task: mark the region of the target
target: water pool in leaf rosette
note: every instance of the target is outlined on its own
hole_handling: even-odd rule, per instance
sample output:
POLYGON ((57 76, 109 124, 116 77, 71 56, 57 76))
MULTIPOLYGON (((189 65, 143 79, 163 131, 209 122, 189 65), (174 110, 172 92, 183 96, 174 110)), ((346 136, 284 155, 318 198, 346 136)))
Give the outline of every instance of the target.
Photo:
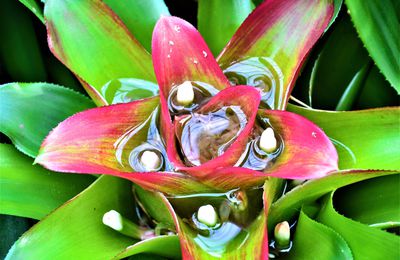
POLYGON ((157 123, 159 116, 159 109, 155 109, 146 121, 139 125, 127 130, 114 144, 116 159, 123 168, 127 169, 127 168, 135 172, 144 172, 148 171, 141 161, 141 157, 145 151, 149 151, 154 152, 159 158, 160 162, 158 167, 152 170, 157 171, 171 171, 173 168, 168 159, 163 141, 159 132, 157 123), (145 135, 145 138, 138 138, 138 135, 145 135))
POLYGON ((178 103, 177 99, 177 95, 178 89, 180 85, 175 86, 170 89, 169 95, 167 99, 168 108, 171 116, 178 115, 187 114, 194 111, 209 100, 210 98, 218 93, 218 90, 211 85, 204 82, 196 81, 187 81, 187 83, 190 83, 193 89, 194 95, 194 101, 187 105, 186 106, 178 103))
POLYGON ((184 162, 189 166, 193 165, 198 166, 223 154, 226 150, 236 139, 245 126, 247 122, 246 116, 239 106, 228 106, 206 114, 192 113, 188 116, 183 116, 176 119, 175 129, 177 139, 180 145, 183 159, 184 162))
POLYGON ((245 151, 239 159, 235 166, 242 167, 254 170, 261 171, 267 168, 274 163, 274 162, 283 151, 284 149, 284 143, 283 139, 277 130, 270 122, 269 118, 263 118, 257 117, 253 130, 252 134, 251 139, 248 143, 245 151), (260 141, 262 133, 267 128, 273 129, 274 135, 277 142, 276 149, 271 152, 267 152, 263 150, 260 146, 260 141))
POLYGON ((261 105, 267 108, 275 109, 274 100, 283 100, 283 88, 284 76, 279 66, 272 58, 266 57, 251 57, 236 61, 230 64, 221 64, 224 73, 232 85, 246 85, 255 87, 261 91, 261 105))
POLYGON ((196 244, 213 257, 222 257, 225 252, 235 250, 247 240, 249 239, 250 234, 248 229, 263 210, 263 190, 259 187, 246 190, 235 189, 225 193, 214 193, 198 194, 183 196, 177 196, 168 198, 177 215, 185 226, 185 229, 194 240, 196 244), (211 206, 216 210, 218 218, 217 223, 211 227, 201 223, 198 218, 198 209, 206 204, 211 206))

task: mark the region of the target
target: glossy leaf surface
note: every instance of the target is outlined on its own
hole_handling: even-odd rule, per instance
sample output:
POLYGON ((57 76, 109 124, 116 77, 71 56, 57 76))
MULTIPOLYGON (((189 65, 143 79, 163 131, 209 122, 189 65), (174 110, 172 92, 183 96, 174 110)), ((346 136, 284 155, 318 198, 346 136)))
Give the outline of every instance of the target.
POLYGON ((263 120, 268 121, 282 138, 284 147, 282 152, 270 168, 268 168, 263 172, 276 177, 294 179, 307 179, 321 177, 337 170, 337 153, 333 145, 323 131, 319 127, 303 117, 293 113, 280 111, 260 110, 259 115, 263 120))
POLYGON ((7 144, 0 144, 0 214, 6 214, 31 218, 36 219, 41 219, 52 211, 87 187, 95 179, 91 176, 75 175, 70 175, 52 172, 44 169, 40 166, 32 166, 33 161, 20 153, 11 145, 7 144))
MULTIPOLYGON (((293 0, 287 1, 269 0, 264 2, 254 10, 240 27, 226 47, 218 57, 218 61, 224 71, 240 77, 244 77, 245 82, 238 81, 240 84, 249 85, 256 85, 246 82, 254 78, 259 78, 263 80, 264 89, 272 95, 272 102, 267 103, 275 109, 284 109, 297 75, 304 60, 311 48, 322 34, 328 25, 334 11, 333 1, 303 1, 293 0), (250 57, 255 57, 259 59, 256 63, 252 65, 252 69, 261 67, 263 69, 255 75, 250 71, 241 75, 241 67, 250 57), (244 61, 241 66, 240 61, 244 61)), ((260 83, 258 80, 254 83, 260 83)))
MULTIPOLYGON (((131 152, 140 145, 147 144, 153 149, 160 150, 163 160, 167 163, 162 144, 154 122, 159 102, 158 96, 129 103, 114 105, 92 109, 77 114, 64 121, 55 128, 44 141, 38 157, 35 162, 41 164, 47 168, 56 171, 80 173, 110 174, 131 180, 146 188, 171 194, 182 193, 189 193, 195 191, 208 191, 212 189, 197 182, 189 176, 176 172, 158 172, 136 173, 141 170, 137 167, 140 163, 132 163, 131 152)), ((139 150, 137 157, 141 154, 139 150)))
POLYGON ((169 13, 168 9, 163 0, 133 0, 121 1, 105 0, 104 2, 111 7, 114 12, 118 15, 129 30, 136 38, 146 49, 147 51, 151 52, 151 41, 153 29, 158 19, 163 15, 167 16, 169 13))
POLYGON ((398 137, 398 132, 400 109, 396 107, 344 112, 337 112, 318 110, 311 110, 291 105, 288 110, 304 116, 312 121, 322 128, 336 146, 339 154, 339 169, 346 169, 356 168, 361 169, 391 169, 395 170, 400 169, 400 140, 398 137))
POLYGON ((8 136, 19 150, 32 157, 36 156, 39 150, 40 145, 46 136, 59 122, 76 113, 94 106, 92 102, 87 98, 69 89, 47 83, 11 83, 0 86, 0 131, 8 136))
POLYGON ((393 0, 375 1, 347 0, 345 2, 350 12, 350 15, 360 37, 371 56, 381 71, 394 88, 400 93, 400 76, 398 72, 400 71, 400 59, 398 59, 400 52, 400 32, 398 29, 400 26, 398 10, 399 6, 393 0))
POLYGON ((102 86, 110 80, 121 78, 137 78, 151 81, 155 81, 150 55, 146 51, 134 37, 129 32, 118 16, 105 4, 101 0, 90 1, 80 0, 76 1, 56 0, 47 0, 45 7, 45 15, 49 46, 54 55, 87 84, 86 88, 91 96, 95 99, 98 104, 101 104, 102 98, 97 96, 102 86))
POLYGON ((140 254, 153 254, 153 257, 164 257, 168 259, 181 259, 181 254, 179 240, 178 236, 174 235, 167 236, 159 236, 138 242, 133 245, 128 247, 123 251, 113 258, 114 260, 126 258, 127 257, 136 255, 140 258, 140 254))
POLYGON ((354 259, 375 259, 384 257, 388 259, 397 259, 400 255, 399 249, 400 245, 400 237, 394 234, 369 227, 368 226, 346 218, 335 211, 332 202, 332 194, 325 196, 324 206, 316 220, 330 227, 340 234, 345 239, 353 253, 354 259))
POLYGON ((320 259, 353 259, 351 250, 344 239, 332 229, 324 225, 317 222, 311 218, 302 210, 300 214, 294 235, 294 239, 292 247, 287 257, 283 259, 312 259, 317 257, 320 259))
POLYGON ((368 225, 380 228, 387 228, 400 226, 400 211, 399 207, 400 203, 400 191, 398 187, 400 182, 400 175, 391 175, 388 176, 371 179, 338 189, 335 193, 333 200, 335 208, 340 214, 357 221, 368 225))
POLYGON ((162 99, 167 99, 169 95, 171 88, 181 84, 185 81, 198 81, 206 83, 219 90, 229 86, 229 83, 213 57, 207 45, 198 31, 189 23, 177 17, 162 17, 156 25, 153 35, 152 50, 152 55, 157 81, 160 87, 160 95, 162 99))
POLYGON ((308 203, 316 200, 324 195, 341 187, 364 180, 387 175, 399 174, 399 171, 370 171, 355 170, 351 171, 341 171, 322 178, 308 181, 303 184, 298 186, 287 193, 279 199, 271 206, 269 216, 268 227, 273 227, 278 223, 282 221, 289 220, 295 215, 304 203, 308 203))
POLYGON ((104 176, 101 177, 84 191, 49 215, 23 235, 13 246, 8 254, 6 259, 35 259, 40 258, 55 259, 110 259, 134 242, 133 239, 122 235, 106 226, 102 222, 103 214, 113 209, 118 211, 124 216, 128 218, 133 216, 133 202, 130 182, 119 178, 104 176))
POLYGON ((240 25, 251 12, 254 7, 251 0, 215 0, 211 1, 207 0, 200 0, 198 3, 198 13, 197 17, 198 23, 198 28, 201 34, 202 35, 215 56, 217 56, 234 34, 240 25))

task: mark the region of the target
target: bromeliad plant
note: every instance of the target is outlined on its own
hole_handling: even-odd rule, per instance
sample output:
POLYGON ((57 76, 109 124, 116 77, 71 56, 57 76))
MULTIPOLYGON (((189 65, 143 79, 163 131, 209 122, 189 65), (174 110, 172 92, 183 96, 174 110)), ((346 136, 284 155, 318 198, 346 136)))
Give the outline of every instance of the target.
MULTIPOLYGON (((122 233, 144 241, 122 250, 127 238, 120 239, 111 250, 98 257, 107 258, 116 255, 118 259, 142 252, 175 258, 176 236, 165 236, 160 233, 177 233, 183 259, 223 258, 228 259, 265 259, 282 255, 289 257, 310 257, 309 231, 324 240, 319 251, 322 257, 348 258, 366 256, 359 249, 360 245, 347 228, 355 226, 346 219, 336 226, 341 216, 333 209, 332 198, 334 189, 373 177, 396 174, 399 164, 389 158, 384 171, 353 170, 338 171, 338 154, 330 138, 313 122, 295 113, 285 111, 298 75, 311 49, 336 18, 341 1, 264 1, 248 16, 215 60, 213 55, 220 48, 216 41, 212 52, 196 29, 183 19, 167 15, 169 11, 152 2, 158 9, 150 44, 150 30, 142 30, 128 16, 123 3, 116 1, 46 0, 44 12, 49 46, 54 55, 73 72, 99 107, 80 112, 63 121, 47 135, 34 162, 52 171, 112 175, 133 181, 139 210, 151 220, 140 219, 139 226, 118 213, 126 211, 118 201, 123 197, 117 189, 125 189, 118 179, 100 178, 83 193, 95 200, 95 194, 116 197, 103 205, 84 205, 102 208, 95 219, 122 233), (300 211, 294 238, 289 223, 294 226, 296 214, 300 211), (312 203, 326 194, 320 207, 312 203), (156 249, 172 245, 171 253, 156 249), (298 188, 292 186, 310 179, 298 188), (134 37, 136 33, 144 48, 134 37), (151 50, 151 57, 145 49, 151 50)), ((33 228, 16 242, 8 257, 24 257, 39 241, 33 228)), ((36 232, 42 232, 44 227, 83 207, 77 196, 70 204, 66 204, 38 224, 36 232)), ((374 230, 375 242, 388 241, 386 255, 398 256, 399 237, 384 231, 374 230)), ((389 111, 375 111, 373 117, 384 115, 391 126, 396 125, 397 107, 389 111)), ((319 112, 293 106, 293 110, 321 122, 319 112)), ((1 87, 4 93, 19 92, 22 86, 12 84, 1 87)), ((70 251, 60 258, 91 256, 70 251)), ((354 154, 345 144, 332 139, 338 147, 354 154)), ((349 119, 368 123, 357 114, 349 114, 349 119)), ((212 4, 201 1, 199 11, 212 4)), ((32 254, 38 257, 44 252, 37 250, 32 254)), ((369 227, 357 226, 364 233, 369 227)), ((55 254, 61 253, 56 249, 52 249, 55 254)))

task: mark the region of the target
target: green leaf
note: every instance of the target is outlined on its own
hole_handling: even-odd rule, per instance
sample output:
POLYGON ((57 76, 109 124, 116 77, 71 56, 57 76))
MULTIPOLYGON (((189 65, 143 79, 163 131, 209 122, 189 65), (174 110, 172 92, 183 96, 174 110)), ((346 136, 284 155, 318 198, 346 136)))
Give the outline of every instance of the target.
POLYGON ((0 144, 0 214, 7 214, 37 219, 41 219, 56 208, 77 194, 88 186, 95 178, 86 175, 62 174, 48 171, 38 165, 32 165, 33 161, 20 153, 11 145, 7 144, 0 144))
POLYGON ((327 31, 332 25, 336 20, 342 7, 343 1, 344 0, 334 0, 334 12, 332 16, 331 20, 326 30, 327 31))
POLYGON ((354 259, 399 259, 400 255, 400 237, 390 233, 369 227, 368 226, 349 219, 337 213, 333 207, 332 200, 333 191, 332 193, 326 196, 324 200, 324 205, 316 220, 325 225, 329 226, 341 235, 345 239, 353 253, 354 259))
POLYGON ((19 0, 19 1, 34 13, 37 17, 43 23, 45 22, 44 19, 42 7, 39 5, 38 1, 34 0, 19 0))
POLYGON ((65 0, 47 0, 45 6, 44 13, 45 15, 49 46, 54 55, 61 61, 85 83, 85 87, 89 94, 95 101, 99 105, 108 104, 101 95, 101 87, 111 80, 122 78, 136 78, 155 82, 155 78, 152 63, 151 57, 135 38, 131 34, 119 18, 106 4, 99 0, 88 1, 84 0, 69 1, 65 0))
POLYGON ((198 29, 204 38, 215 57, 216 57, 228 42, 245 19, 251 12, 253 10, 254 6, 251 0, 198 0, 198 29))
POLYGON ((390 86, 390 84, 379 71, 379 69, 374 65, 370 70, 365 80, 365 82, 361 92, 355 104, 354 109, 360 109, 375 108, 387 106, 399 106, 399 95, 397 94, 395 89, 390 86))
POLYGON ((335 145, 339 155, 339 169, 400 169, 400 141, 398 129, 399 125, 400 108, 393 107, 356 111, 338 112, 306 109, 293 105, 289 105, 288 110, 301 115, 309 119, 321 127, 330 138, 335 145))
POLYGON ((116 256, 114 260, 118 259, 122 259, 130 256, 143 254, 143 253, 156 255, 158 260, 158 257, 164 257, 170 259, 181 259, 181 253, 180 248, 179 239, 177 235, 172 235, 168 236, 159 236, 135 243, 134 245, 130 246, 116 256))
POLYGON ((283 257, 286 259, 353 259, 351 251, 345 240, 338 234, 330 228, 313 220, 305 213, 303 208, 300 214, 294 235, 293 245, 287 257, 283 257), (311 235, 313 239, 309 239, 311 235))
POLYGON ((337 105, 335 110, 340 111, 351 110, 359 94, 364 82, 366 78, 367 73, 369 70, 370 64, 366 63, 354 76, 342 95, 337 105))
POLYGON ((47 76, 42 57, 38 41, 29 11, 25 8, 16 0, 1 0, 0 17, 0 33, 1 37, 0 50, 0 54, 1 74, 3 74, 3 69, 10 76, 12 80, 19 81, 42 81, 46 80, 47 76))
POLYGON ((382 228, 388 228, 400 226, 400 191, 399 187, 400 183, 400 175, 389 175, 364 181, 338 189, 335 193, 333 200, 336 210, 341 214, 347 217, 371 226, 382 228))
POLYGON ((392 0, 369 1, 357 0, 346 0, 345 2, 350 12, 350 15, 353 21, 359 35, 366 48, 378 67, 394 88, 400 93, 400 58, 400 29, 399 17, 396 12, 398 5, 392 0))
POLYGON ((163 224, 170 228, 174 228, 174 220, 170 213, 168 208, 165 204, 165 199, 161 193, 149 191, 142 188, 138 185, 134 185, 134 191, 140 203, 145 211, 155 222, 163 224))
POLYGON ((76 197, 66 203, 33 227, 20 238, 13 246, 9 252, 6 259, 110 259, 116 255, 134 242, 132 238, 126 237, 106 226, 102 222, 102 215, 113 208, 124 216, 129 218, 133 216, 133 199, 131 191, 131 182, 118 178, 107 176, 103 176, 76 197))
MULTIPOLYGON (((309 63, 313 65, 309 86, 309 102, 312 107, 334 110, 347 86, 349 86, 361 69, 369 64, 370 60, 367 53, 358 37, 356 32, 347 14, 342 14, 337 20, 329 35, 326 38, 326 42, 323 46, 314 63, 309 63)), ((362 77, 361 82, 366 76, 362 77)))
POLYGON ((341 171, 322 178, 308 181, 303 184, 296 187, 287 193, 271 205, 268 222, 269 229, 273 228, 278 223, 286 220, 287 221, 291 219, 298 213, 303 204, 312 202, 326 194, 339 188, 344 186, 364 180, 376 177, 394 174, 399 174, 399 171, 370 171, 355 170, 351 171, 341 171))
POLYGON ((108 0, 103 1, 111 7, 116 14, 120 17, 129 30, 146 49, 147 51, 151 51, 151 42, 153 29, 158 19, 163 15, 170 15, 168 9, 163 0, 128 0, 122 1, 108 0))
POLYGON ((10 84, 0 85, 0 131, 9 137, 17 148, 29 156, 35 157, 43 140, 46 136, 57 124, 75 113, 92 107, 93 103, 87 98, 69 89, 59 86, 47 83, 8 83, 10 84))

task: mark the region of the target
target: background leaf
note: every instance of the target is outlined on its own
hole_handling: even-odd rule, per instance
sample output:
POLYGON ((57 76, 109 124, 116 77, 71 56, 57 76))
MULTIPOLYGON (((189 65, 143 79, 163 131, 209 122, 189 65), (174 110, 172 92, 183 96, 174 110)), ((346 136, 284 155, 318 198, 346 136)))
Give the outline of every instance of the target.
POLYGON ((400 108, 393 107, 347 112, 338 112, 307 109, 292 105, 289 105, 288 110, 306 117, 322 128, 325 133, 329 136, 335 145, 339 155, 339 169, 349 169, 353 168, 362 169, 400 169, 400 149, 399 126, 400 108))
POLYGON ((308 181, 303 184, 298 186, 291 190, 272 204, 269 213, 268 224, 269 229, 271 229, 278 223, 284 221, 288 221, 298 213, 303 204, 313 202, 324 195, 341 187, 364 180, 376 177, 400 173, 399 171, 368 171, 354 170, 352 171, 341 171, 322 178, 308 181))
POLYGON ((330 33, 326 37, 326 41, 323 45, 313 65, 309 86, 309 103, 312 107, 326 109, 334 110, 347 86, 348 86, 355 76, 363 67, 368 65, 370 60, 367 53, 358 37, 347 13, 343 13, 337 20, 330 33))
POLYGON ((9 74, 11 78, 20 81, 42 81, 46 80, 47 75, 39 45, 38 39, 34 29, 32 18, 28 10, 22 6, 22 4, 15 0, 1 0, 0 17, 0 35, 2 35, 0 43, 0 63, 2 68, 9 74))
POLYGON ((198 29, 204 38, 215 57, 216 57, 225 46, 245 19, 251 12, 255 8, 251 0, 198 0, 198 29))
POLYGON ((400 256, 400 237, 390 233, 369 227, 365 225, 349 219, 337 213, 333 207, 332 200, 332 193, 324 197, 323 207, 316 220, 330 227, 340 234, 345 239, 353 253, 354 259, 398 259, 400 256))
POLYGON ((87 98, 69 89, 47 83, 10 83, 0 86, 0 131, 8 136, 19 150, 32 157, 35 157, 43 140, 50 131, 60 122, 77 112, 93 107, 93 103, 87 98))
POLYGON ((398 9, 398 5, 395 0, 368 1, 356 0, 346 0, 345 2, 350 12, 350 14, 359 35, 369 53, 379 68, 394 88, 400 93, 400 58, 400 27, 398 9))
POLYGON ((122 1, 108 0, 103 1, 111 7, 116 14, 120 17, 129 30, 146 49, 147 51, 151 52, 151 42, 153 29, 158 19, 163 15, 170 15, 168 9, 163 0, 128 0, 122 1))
POLYGON ((297 223, 292 247, 287 256, 282 258, 285 259, 353 259, 351 251, 345 240, 340 235, 330 228, 313 220, 305 213, 304 208, 301 212, 297 223))
POLYGON ((400 175, 390 175, 386 176, 367 180, 344 187, 337 190, 333 198, 333 202, 336 210, 341 214, 352 219, 368 225, 380 228, 388 228, 400 226, 400 191, 399 187, 400 179, 400 175))
POLYGON ((7 214, 37 219, 41 219, 56 208, 77 194, 88 186, 94 179, 92 176, 85 175, 63 174, 48 171, 38 165, 32 165, 33 161, 16 150, 12 145, 6 144, 0 144, 0 214, 7 214))
POLYGON ((131 191, 131 182, 122 179, 108 176, 102 176, 84 191, 49 215, 23 235, 13 246, 5 259, 110 259, 134 242, 133 239, 122 235, 108 227, 102 224, 102 215, 113 208, 124 216, 128 218, 133 216, 134 203, 131 191))

